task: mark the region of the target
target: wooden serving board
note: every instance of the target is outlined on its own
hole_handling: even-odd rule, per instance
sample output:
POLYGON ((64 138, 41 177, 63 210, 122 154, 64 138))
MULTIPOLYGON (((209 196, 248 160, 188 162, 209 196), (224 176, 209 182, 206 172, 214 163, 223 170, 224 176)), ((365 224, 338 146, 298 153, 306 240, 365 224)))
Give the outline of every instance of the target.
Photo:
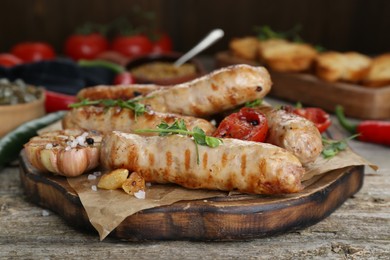
MULTIPOLYGON (((322 220, 328 216, 361 188, 364 177, 364 165, 336 170, 326 174, 299 193, 287 195, 271 196, 261 196, 235 195, 204 200, 180 201, 170 205, 144 210, 126 218, 109 236, 133 241, 154 240, 184 240, 207 241, 222 241, 245 240, 269 236, 305 228, 322 220)), ((41 173, 31 166, 23 153, 21 153, 20 162, 20 174, 22 186, 28 199, 38 205, 56 212, 71 225, 84 230, 94 230, 78 196, 64 177, 50 175, 41 173)))
MULTIPOLYGON (((306 73, 286 73, 269 70, 273 83, 272 89, 268 95, 293 102, 300 102, 307 106, 313 106, 320 107, 330 112, 334 112, 336 105, 343 105, 346 116, 362 119, 390 119, 390 86, 379 88, 370 88, 358 85, 338 82, 339 83, 330 83, 322 80, 313 75, 306 73)), ((255 66, 262 65, 254 61, 234 57, 229 51, 217 53, 216 58, 216 63, 217 67, 223 67, 235 64, 247 64, 255 66)))

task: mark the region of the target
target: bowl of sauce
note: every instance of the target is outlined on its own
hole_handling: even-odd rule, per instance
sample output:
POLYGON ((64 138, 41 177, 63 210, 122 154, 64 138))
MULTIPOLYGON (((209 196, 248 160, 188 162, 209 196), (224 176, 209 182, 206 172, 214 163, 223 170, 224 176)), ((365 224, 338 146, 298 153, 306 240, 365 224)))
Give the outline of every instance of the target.
POLYGON ((174 85, 190 81, 205 74, 205 71, 201 63, 195 58, 180 66, 175 66, 174 62, 182 55, 178 53, 168 53, 166 54, 153 54, 137 57, 131 60, 127 63, 126 68, 133 76, 137 84, 154 84, 164 86, 174 85))

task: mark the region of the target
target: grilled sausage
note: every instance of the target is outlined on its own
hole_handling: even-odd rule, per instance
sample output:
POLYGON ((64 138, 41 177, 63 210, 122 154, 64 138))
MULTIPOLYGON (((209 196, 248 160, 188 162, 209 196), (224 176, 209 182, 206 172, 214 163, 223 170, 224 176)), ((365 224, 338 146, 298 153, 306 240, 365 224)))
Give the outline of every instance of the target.
POLYGON ((223 144, 215 148, 198 145, 199 165, 197 161, 197 153, 195 143, 190 137, 174 135, 164 137, 156 136, 147 137, 115 131, 105 136, 102 143, 101 152, 102 166, 109 169, 124 168, 140 173, 148 182, 165 183, 175 183, 191 189, 215 189, 228 191, 237 190, 244 193, 263 194, 272 194, 297 192, 302 189, 301 178, 304 173, 304 168, 296 157, 284 149, 270 144, 245 141, 234 139, 224 139, 223 144))
POLYGON ((80 130, 61 130, 59 131, 55 131, 47 132, 41 135, 31 138, 29 142, 24 145, 27 158, 34 167, 43 172, 52 172, 52 173, 69 177, 73 177, 78 176, 98 166, 99 162, 100 147, 102 136, 99 134, 92 132, 84 132, 80 130))
POLYGON ((200 117, 208 116, 214 114, 233 108, 246 102, 264 97, 270 90, 272 84, 270 76, 267 70, 262 67, 256 67, 242 64, 227 67, 217 70, 209 74, 191 81, 170 87, 151 92, 147 96, 142 102, 151 106, 154 111, 167 112, 200 117))
POLYGON ((150 84, 150 85, 133 84, 131 85, 107 86, 103 85, 85 88, 79 91, 77 95, 78 99, 83 99, 95 100, 104 99, 121 99, 126 100, 131 99, 137 96, 144 95, 156 90, 160 89, 165 87, 150 84))
POLYGON ((304 164, 306 164, 315 161, 320 154, 323 148, 321 134, 313 123, 309 120, 290 112, 280 109, 276 109, 268 106, 258 107, 257 109, 266 115, 269 128, 267 137, 265 141, 278 146, 284 148, 292 153, 304 164))
POLYGON ((88 130, 96 130, 103 133, 115 130, 126 132, 132 132, 137 129, 155 129, 157 125, 164 121, 170 124, 177 120, 183 119, 188 129, 192 130, 196 126, 202 128, 209 136, 215 131, 215 127, 207 120, 193 117, 174 114, 162 113, 150 111, 145 112, 144 114, 136 117, 132 110, 115 107, 108 108, 95 106, 87 106, 85 107, 75 108, 67 112, 63 119, 62 124, 64 129, 74 128, 88 130))

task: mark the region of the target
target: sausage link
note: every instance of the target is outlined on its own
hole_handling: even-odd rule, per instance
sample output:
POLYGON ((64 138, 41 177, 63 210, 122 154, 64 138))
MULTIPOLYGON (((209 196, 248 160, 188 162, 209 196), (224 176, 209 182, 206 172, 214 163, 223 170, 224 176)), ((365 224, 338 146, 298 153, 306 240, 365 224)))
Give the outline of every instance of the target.
POLYGON ((77 95, 78 99, 83 99, 95 100, 104 99, 119 99, 128 100, 140 95, 145 95, 149 93, 157 90, 163 88, 162 86, 154 85, 151 84, 149 85, 133 84, 131 85, 107 86, 103 85, 85 88, 79 91, 77 95))
POLYGON ((174 114, 162 113, 150 111, 146 112, 142 115, 136 117, 133 111, 129 109, 124 109, 117 107, 106 108, 94 106, 85 106, 87 107, 75 108, 67 112, 62 121, 62 125, 64 129, 70 129, 72 128, 88 130, 96 130, 103 133, 115 130, 126 132, 132 132, 138 129, 155 129, 157 125, 164 121, 170 124, 177 120, 183 119, 188 129, 192 130, 196 125, 205 131, 207 135, 211 135, 215 131, 215 127, 207 120, 193 117, 174 114))
POLYGON ((165 183, 175 183, 190 189, 212 189, 229 191, 236 190, 244 193, 261 194, 273 194, 299 192, 302 188, 301 179, 305 171, 298 159, 286 150, 270 144, 244 141, 233 139, 224 139, 223 144, 215 148, 198 145, 199 165, 197 161, 197 155, 195 143, 190 137, 174 135, 164 137, 156 136, 142 136, 115 131, 104 136, 101 151, 102 166, 109 169, 124 168, 140 173, 148 182, 165 183))
POLYGON ((293 113, 288 112, 282 109, 276 109, 268 106, 264 106, 257 109, 266 115, 269 128, 267 137, 265 141, 278 146, 284 148, 292 153, 304 164, 314 162, 321 152, 323 148, 321 134, 312 122, 304 118, 293 113))
POLYGON ((167 112, 199 117, 209 116, 223 111, 231 109, 252 100, 263 98, 270 90, 272 84, 270 76, 267 70, 263 67, 257 67, 241 64, 223 68, 189 82, 162 89, 152 92, 147 95, 148 98, 140 101, 151 106, 154 111, 167 112))

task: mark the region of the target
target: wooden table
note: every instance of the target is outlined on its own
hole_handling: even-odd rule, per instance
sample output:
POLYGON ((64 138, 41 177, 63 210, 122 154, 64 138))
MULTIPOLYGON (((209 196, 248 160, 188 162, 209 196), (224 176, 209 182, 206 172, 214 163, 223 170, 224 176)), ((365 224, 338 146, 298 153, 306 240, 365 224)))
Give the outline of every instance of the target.
MULTIPOLYGON (((0 259, 17 258, 39 259, 48 258, 67 258, 154 259, 267 259, 273 257, 280 259, 390 259, 390 148, 356 141, 349 141, 350 146, 358 153, 380 167, 379 171, 375 172, 370 168, 366 168, 365 182, 362 189, 352 198, 348 199, 343 205, 327 218, 319 223, 304 229, 281 235, 248 241, 226 242, 199 242, 177 241, 149 242, 136 242, 121 241, 109 237, 101 242, 97 234, 75 229, 54 213, 37 206, 28 202, 20 185, 19 170, 17 166, 5 168, 0 171, 0 259)), ((331 131, 340 135, 335 138, 340 138, 347 135, 334 120, 331 131)), ((279 100, 268 100, 272 102, 279 103, 279 100)))

